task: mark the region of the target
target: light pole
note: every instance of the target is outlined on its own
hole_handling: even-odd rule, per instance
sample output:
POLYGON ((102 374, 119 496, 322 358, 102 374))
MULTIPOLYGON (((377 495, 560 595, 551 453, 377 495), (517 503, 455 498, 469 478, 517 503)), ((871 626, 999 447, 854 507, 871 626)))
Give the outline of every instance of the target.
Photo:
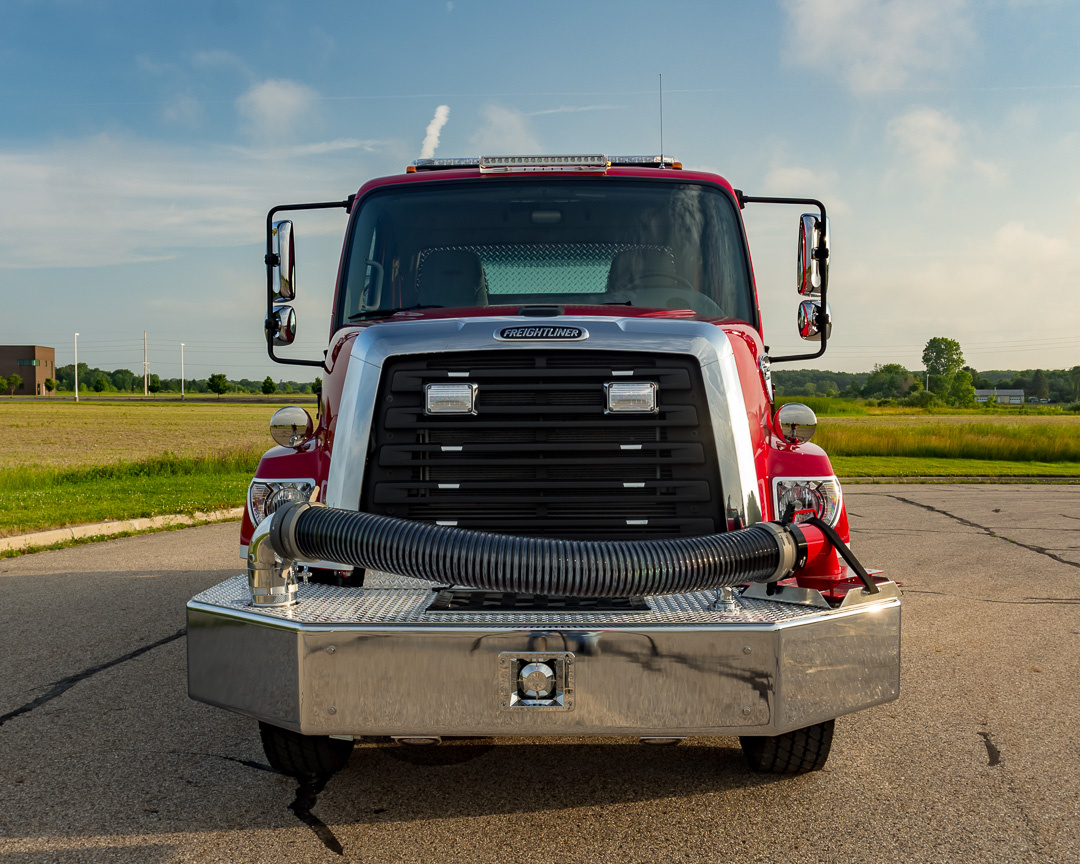
POLYGON ((76 332, 74 334, 74 365, 75 379, 74 377, 75 401, 79 402, 78 373, 77 339, 80 333, 76 332))
POLYGON ((184 343, 180 343, 181 353, 181 397, 183 401, 185 395, 184 372, 184 343))

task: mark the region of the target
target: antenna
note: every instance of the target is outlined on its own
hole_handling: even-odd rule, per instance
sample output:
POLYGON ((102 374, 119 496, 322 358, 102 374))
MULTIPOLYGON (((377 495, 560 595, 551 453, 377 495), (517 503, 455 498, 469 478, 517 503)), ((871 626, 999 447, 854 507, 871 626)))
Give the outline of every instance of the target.
POLYGON ((659 75, 659 98, 660 120, 660 164, 662 168, 664 164, 663 157, 664 150, 663 145, 663 101, 662 78, 662 72, 659 75))

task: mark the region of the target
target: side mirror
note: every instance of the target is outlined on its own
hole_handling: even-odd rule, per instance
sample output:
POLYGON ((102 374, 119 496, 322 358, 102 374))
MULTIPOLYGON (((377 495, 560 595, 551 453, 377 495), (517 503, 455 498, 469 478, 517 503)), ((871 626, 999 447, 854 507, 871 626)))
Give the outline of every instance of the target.
POLYGON ((273 345, 278 346, 292 345, 296 335, 296 314, 291 306, 275 306, 272 313, 267 319, 265 326, 267 333, 273 337, 273 345))
POLYGON ((819 300, 808 300, 800 303, 798 314, 798 328, 800 337, 807 341, 821 341, 823 330, 827 341, 831 336, 831 311, 827 303, 823 306, 819 300))
POLYGON ((274 297, 275 301, 288 301, 295 298, 295 261, 293 223, 289 220, 274 222, 272 230, 274 254, 277 258, 274 282, 275 286, 274 297))
POLYGON ((821 220, 812 214, 803 214, 800 219, 798 243, 798 264, 797 283, 798 293, 805 296, 818 296, 827 285, 829 258, 829 220, 826 218, 823 232, 821 228, 821 220))

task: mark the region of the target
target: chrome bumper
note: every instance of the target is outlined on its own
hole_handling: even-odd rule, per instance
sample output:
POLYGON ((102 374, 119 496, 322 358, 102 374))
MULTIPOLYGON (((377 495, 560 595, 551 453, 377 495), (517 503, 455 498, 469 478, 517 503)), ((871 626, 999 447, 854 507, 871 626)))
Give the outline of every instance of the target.
POLYGON ((775 735, 895 699, 899 695, 900 599, 895 583, 883 583, 879 594, 865 595, 857 588, 837 610, 807 603, 814 593, 788 589, 777 598, 757 584, 725 605, 711 592, 647 598, 651 611, 632 613, 427 613, 431 584, 396 576, 368 577, 368 587, 359 590, 302 584, 297 605, 276 609, 251 608, 246 576, 234 577, 193 598, 188 605, 188 676, 190 697, 309 735, 473 736, 604 735, 665 736, 714 735, 775 735), (558 680, 558 699, 522 700, 516 676, 525 663, 546 663, 558 680))

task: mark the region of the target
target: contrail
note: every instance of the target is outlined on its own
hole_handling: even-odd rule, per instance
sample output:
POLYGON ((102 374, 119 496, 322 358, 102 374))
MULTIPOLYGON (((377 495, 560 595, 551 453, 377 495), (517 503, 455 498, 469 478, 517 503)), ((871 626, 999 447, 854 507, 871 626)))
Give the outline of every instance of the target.
POLYGON ((438 105, 434 115, 427 127, 421 150, 420 157, 425 159, 433 157, 439 143, 440 134, 441 130, 448 120, 450 111, 449 105, 438 105))

